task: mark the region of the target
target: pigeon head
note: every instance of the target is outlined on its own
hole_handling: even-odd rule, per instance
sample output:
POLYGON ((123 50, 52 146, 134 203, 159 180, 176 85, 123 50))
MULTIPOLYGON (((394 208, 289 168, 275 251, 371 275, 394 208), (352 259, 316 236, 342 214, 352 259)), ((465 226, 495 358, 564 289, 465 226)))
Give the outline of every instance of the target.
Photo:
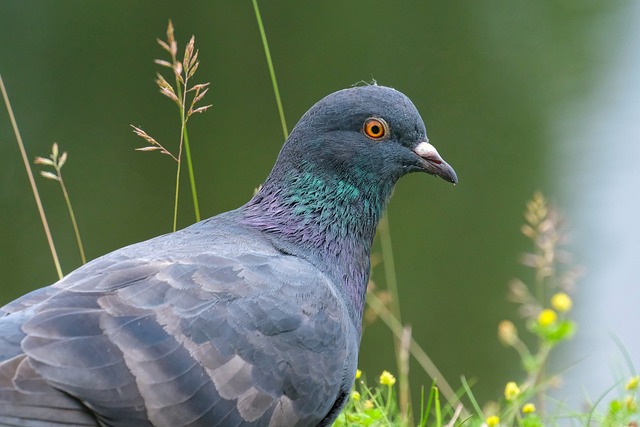
POLYGON ((284 252, 305 258, 338 280, 344 281, 348 299, 353 303, 355 319, 361 314, 369 271, 369 255, 376 228, 395 184, 400 177, 411 172, 426 172, 453 183, 457 182, 457 175, 428 141, 424 123, 414 104, 403 93, 387 87, 372 85, 345 89, 326 96, 305 113, 287 139, 269 176, 259 191, 249 203, 242 208, 245 223, 257 228, 267 236, 284 252))
POLYGON ((329 177, 334 176, 362 187, 369 185, 385 187, 394 184, 402 176, 410 172, 426 172, 454 183, 458 181, 454 171, 441 157, 433 146, 429 144, 423 120, 411 100, 399 91, 387 87, 372 85, 345 89, 329 95, 317 103, 302 117, 284 146, 275 169, 312 169, 315 173, 329 177))
POLYGON ((371 85, 349 88, 330 94, 318 102, 300 119, 282 148, 274 167, 258 194, 248 204, 248 216, 265 231, 279 232, 317 247, 326 244, 332 233, 341 237, 351 237, 366 241, 372 240, 376 226, 395 184, 400 177, 411 172, 426 172, 454 183, 458 182, 456 174, 428 141, 424 122, 411 100, 399 91, 387 87, 371 85), (302 233, 297 229, 300 225, 309 229, 302 233))

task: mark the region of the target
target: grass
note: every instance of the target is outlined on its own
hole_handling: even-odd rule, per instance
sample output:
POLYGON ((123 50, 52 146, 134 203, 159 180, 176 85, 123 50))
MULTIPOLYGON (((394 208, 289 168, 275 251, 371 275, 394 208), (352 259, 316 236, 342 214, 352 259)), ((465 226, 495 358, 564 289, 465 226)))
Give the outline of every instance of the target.
POLYGON ((56 271, 59 279, 63 278, 63 274, 55 246, 37 187, 26 152, 26 151, 11 105, 10 100, 1 75, 0 76, 0 87, 12 126, 25 168, 36 204, 41 221, 50 250, 56 271))
POLYGON ((164 68, 170 69, 173 76, 174 84, 170 84, 160 72, 156 73, 156 83, 159 89, 160 93, 175 103, 178 108, 180 119, 180 128, 178 150, 176 155, 140 128, 132 125, 133 131, 146 142, 147 146, 136 149, 140 151, 156 151, 169 156, 177 163, 174 197, 173 231, 177 230, 177 224, 179 201, 180 180, 182 167, 183 151, 187 160, 187 167, 196 222, 201 220, 194 173, 187 127, 187 122, 193 115, 207 111, 212 105, 199 105, 209 89, 209 83, 191 84, 200 63, 198 59, 199 52, 195 47, 195 36, 191 37, 184 49, 183 60, 178 60, 178 45, 175 38, 173 23, 169 21, 166 32, 166 41, 157 38, 158 43, 169 56, 169 60, 156 59, 155 63, 164 68))
POLYGON ((62 168, 66 162, 67 158, 67 152, 63 152, 62 155, 59 155, 59 149, 57 143, 52 144, 52 152, 48 158, 38 157, 34 160, 34 164, 44 165, 53 167, 55 173, 47 171, 41 171, 40 173, 44 178, 56 181, 59 183, 62 191, 73 228, 82 263, 84 265, 87 261, 79 229, 73 209, 69 194, 66 187, 62 174, 62 168))
MULTIPOLYGON (((518 305, 526 326, 523 331, 519 331, 512 320, 504 320, 498 326, 498 340, 518 353, 522 369, 521 379, 505 381, 504 393, 493 401, 482 404, 474 396, 471 384, 462 376, 457 391, 448 383, 428 356, 411 335, 411 328, 403 324, 388 221, 386 217, 381 221, 378 237, 381 243, 381 264, 384 269, 387 289, 379 289, 371 282, 367 296, 367 318, 383 321, 393 333, 398 378, 385 370, 374 381, 368 382, 365 374, 359 372, 349 399, 334 426, 431 426, 435 427, 472 426, 492 427, 501 426, 535 427, 557 425, 569 419, 578 424, 588 426, 596 424, 605 427, 638 425, 637 393, 640 380, 628 356, 628 378, 619 381, 592 403, 587 411, 576 411, 548 398, 548 391, 557 383, 558 373, 548 373, 548 359, 557 346, 569 340, 576 332, 576 324, 571 318, 572 300, 570 296, 580 275, 580 270, 566 261, 571 258, 561 249, 565 239, 560 214, 537 192, 527 204, 524 224, 521 230, 532 242, 532 250, 522 257, 522 263, 532 270, 531 280, 514 279, 509 287, 509 298, 518 305), (411 407, 409 380, 409 357, 414 357, 421 367, 434 381, 427 391, 423 388, 418 412, 411 407), (530 347, 525 344, 524 334, 534 338, 535 345, 530 347), (607 398, 615 390, 619 392, 615 398, 607 398)), ((174 231, 177 225, 181 168, 184 153, 186 158, 196 222, 200 217, 187 126, 188 121, 194 114, 206 111, 211 105, 199 105, 208 90, 209 83, 191 84, 199 64, 194 36, 185 46, 182 60, 178 60, 178 47, 170 21, 165 40, 157 40, 170 60, 155 60, 158 65, 172 71, 173 85, 158 72, 156 82, 161 93, 177 105, 180 117, 178 145, 176 155, 139 127, 133 126, 133 131, 147 143, 137 151, 158 151, 177 162, 173 224, 174 231)), ((63 182, 61 170, 67 159, 67 152, 61 155, 55 143, 49 158, 37 157, 36 163, 54 168, 55 173, 42 170, 41 175, 60 183, 82 259, 86 261, 79 231, 69 195, 63 182)), ((62 271, 33 176, 4 84, 0 75, 0 85, 59 277, 62 271)), ((252 0, 272 82, 284 137, 288 134, 287 127, 265 31, 256 0, 252 0)))
POLYGON ((252 0, 255 14, 261 37, 269 71, 274 91, 277 106, 284 138, 286 140, 288 136, 288 130, 277 82, 275 71, 271 57, 269 46, 259 8, 257 0, 252 0))

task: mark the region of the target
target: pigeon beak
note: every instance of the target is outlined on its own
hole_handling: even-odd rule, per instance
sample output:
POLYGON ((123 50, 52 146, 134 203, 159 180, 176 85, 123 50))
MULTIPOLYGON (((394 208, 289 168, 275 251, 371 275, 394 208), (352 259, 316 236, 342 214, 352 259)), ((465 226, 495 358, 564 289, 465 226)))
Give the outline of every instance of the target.
POLYGON ((427 173, 438 176, 445 180, 454 184, 457 184, 458 180, 457 176, 453 168, 443 160, 434 146, 427 142, 424 141, 419 143, 413 150, 421 159, 424 169, 427 173))

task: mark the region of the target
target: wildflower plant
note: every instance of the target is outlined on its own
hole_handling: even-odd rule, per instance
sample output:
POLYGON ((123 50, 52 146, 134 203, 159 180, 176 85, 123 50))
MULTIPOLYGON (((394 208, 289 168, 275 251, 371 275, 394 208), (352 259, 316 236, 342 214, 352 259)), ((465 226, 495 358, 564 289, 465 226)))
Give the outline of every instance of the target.
POLYGON ((640 414, 638 408, 638 387, 640 380, 640 376, 636 375, 628 379, 622 391, 617 398, 612 399, 609 403, 606 413, 600 416, 594 415, 595 418, 601 418, 601 427, 638 426, 638 422, 640 414))
POLYGON ((397 425, 398 413, 394 387, 395 381, 395 377, 386 370, 380 374, 378 385, 373 387, 368 387, 367 382, 359 369, 356 374, 356 381, 345 408, 333 425, 334 427, 359 426, 386 426, 397 425))
POLYGON ((548 352, 554 345, 570 338, 575 332, 576 324, 567 317, 572 307, 572 301, 568 293, 572 291, 576 281, 581 276, 581 270, 571 264, 571 256, 560 247, 567 241, 562 229, 562 221, 557 211, 549 206, 541 193, 537 192, 527 204, 525 215, 526 222, 520 230, 533 241, 533 252, 523 254, 522 263, 534 271, 533 283, 529 286, 519 280, 514 280, 511 285, 510 294, 511 300, 521 305, 520 312, 527 321, 527 328, 539 337, 539 349, 537 358, 523 360, 523 365, 530 375, 538 373, 545 363, 548 352))
POLYGON ((348 400, 347 404, 338 418, 333 425, 334 427, 359 426, 388 426, 405 425, 398 423, 400 419, 395 397, 394 386, 396 381, 394 376, 386 370, 380 374, 378 384, 372 387, 367 386, 366 379, 363 377, 361 369, 357 369, 355 377, 355 383, 348 400))
POLYGON ((543 411, 546 391, 556 382, 557 376, 547 374, 547 365, 551 350, 560 343, 569 340, 575 332, 576 324, 569 316, 573 303, 570 296, 581 270, 571 264, 571 256, 561 248, 566 241, 560 216, 547 202, 541 193, 536 193, 526 206, 525 223, 520 230, 532 241, 533 251, 522 255, 522 264, 532 270, 532 278, 526 282, 519 279, 512 280, 509 290, 509 299, 518 304, 526 327, 524 335, 533 336, 534 345, 526 345, 533 340, 522 337, 514 322, 505 319, 498 324, 498 339, 504 345, 518 351, 525 376, 521 381, 506 381, 502 398, 481 408, 463 377, 463 387, 476 412, 467 420, 468 425, 484 427, 508 426, 539 427, 556 424, 554 419, 545 419, 543 411))
MULTIPOLYGON (((534 271, 532 280, 528 283, 519 279, 512 280, 508 294, 511 300, 519 305, 519 311, 525 321, 526 330, 535 337, 535 345, 530 348, 520 337, 518 329, 512 321, 504 320, 498 325, 498 338, 506 346, 511 347, 517 351, 526 375, 521 382, 510 381, 505 384, 504 399, 498 405, 501 418, 500 425, 511 426, 515 423, 527 427, 542 426, 542 420, 536 407, 544 408, 545 392, 557 377, 547 374, 547 365, 551 350, 560 343, 569 340, 575 333, 576 323, 568 317, 573 304, 570 295, 580 274, 580 269, 572 265, 570 255, 561 248, 566 241, 565 234, 562 229, 562 220, 556 210, 549 206, 542 194, 537 192, 526 205, 525 222, 521 229, 522 233, 532 241, 534 250, 522 256, 522 264, 534 271)), ((489 425, 489 419, 485 422, 489 425)))
POLYGON ((567 241, 562 230, 562 222, 558 213, 548 205, 541 193, 535 193, 533 199, 527 203, 525 215, 526 222, 522 227, 522 233, 533 241, 533 252, 523 254, 522 263, 533 270, 533 283, 529 286, 517 279, 512 282, 510 288, 510 299, 520 305, 520 312, 526 320, 528 330, 538 336, 538 347, 535 353, 521 352, 523 366, 529 375, 528 382, 532 384, 540 384, 549 352, 554 346, 572 337, 576 329, 576 324, 568 316, 573 304, 569 293, 573 290, 576 280, 581 274, 581 270, 571 264, 571 256, 559 247, 567 241))

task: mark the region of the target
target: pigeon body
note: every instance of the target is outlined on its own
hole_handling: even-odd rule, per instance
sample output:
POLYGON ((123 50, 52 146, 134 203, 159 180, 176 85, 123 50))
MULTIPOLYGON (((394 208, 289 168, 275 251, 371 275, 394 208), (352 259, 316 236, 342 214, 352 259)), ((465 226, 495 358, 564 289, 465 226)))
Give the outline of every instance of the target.
POLYGON ((356 370, 371 246, 377 225, 397 180, 406 173, 422 170, 456 183, 456 175, 428 142, 424 124, 411 100, 396 90, 380 86, 362 86, 335 92, 317 103, 301 118, 282 148, 272 172, 257 194, 245 206, 200 222, 182 230, 122 248, 86 264, 54 284, 28 294, 0 309, 0 426, 328 426, 335 420, 351 391, 356 370))

